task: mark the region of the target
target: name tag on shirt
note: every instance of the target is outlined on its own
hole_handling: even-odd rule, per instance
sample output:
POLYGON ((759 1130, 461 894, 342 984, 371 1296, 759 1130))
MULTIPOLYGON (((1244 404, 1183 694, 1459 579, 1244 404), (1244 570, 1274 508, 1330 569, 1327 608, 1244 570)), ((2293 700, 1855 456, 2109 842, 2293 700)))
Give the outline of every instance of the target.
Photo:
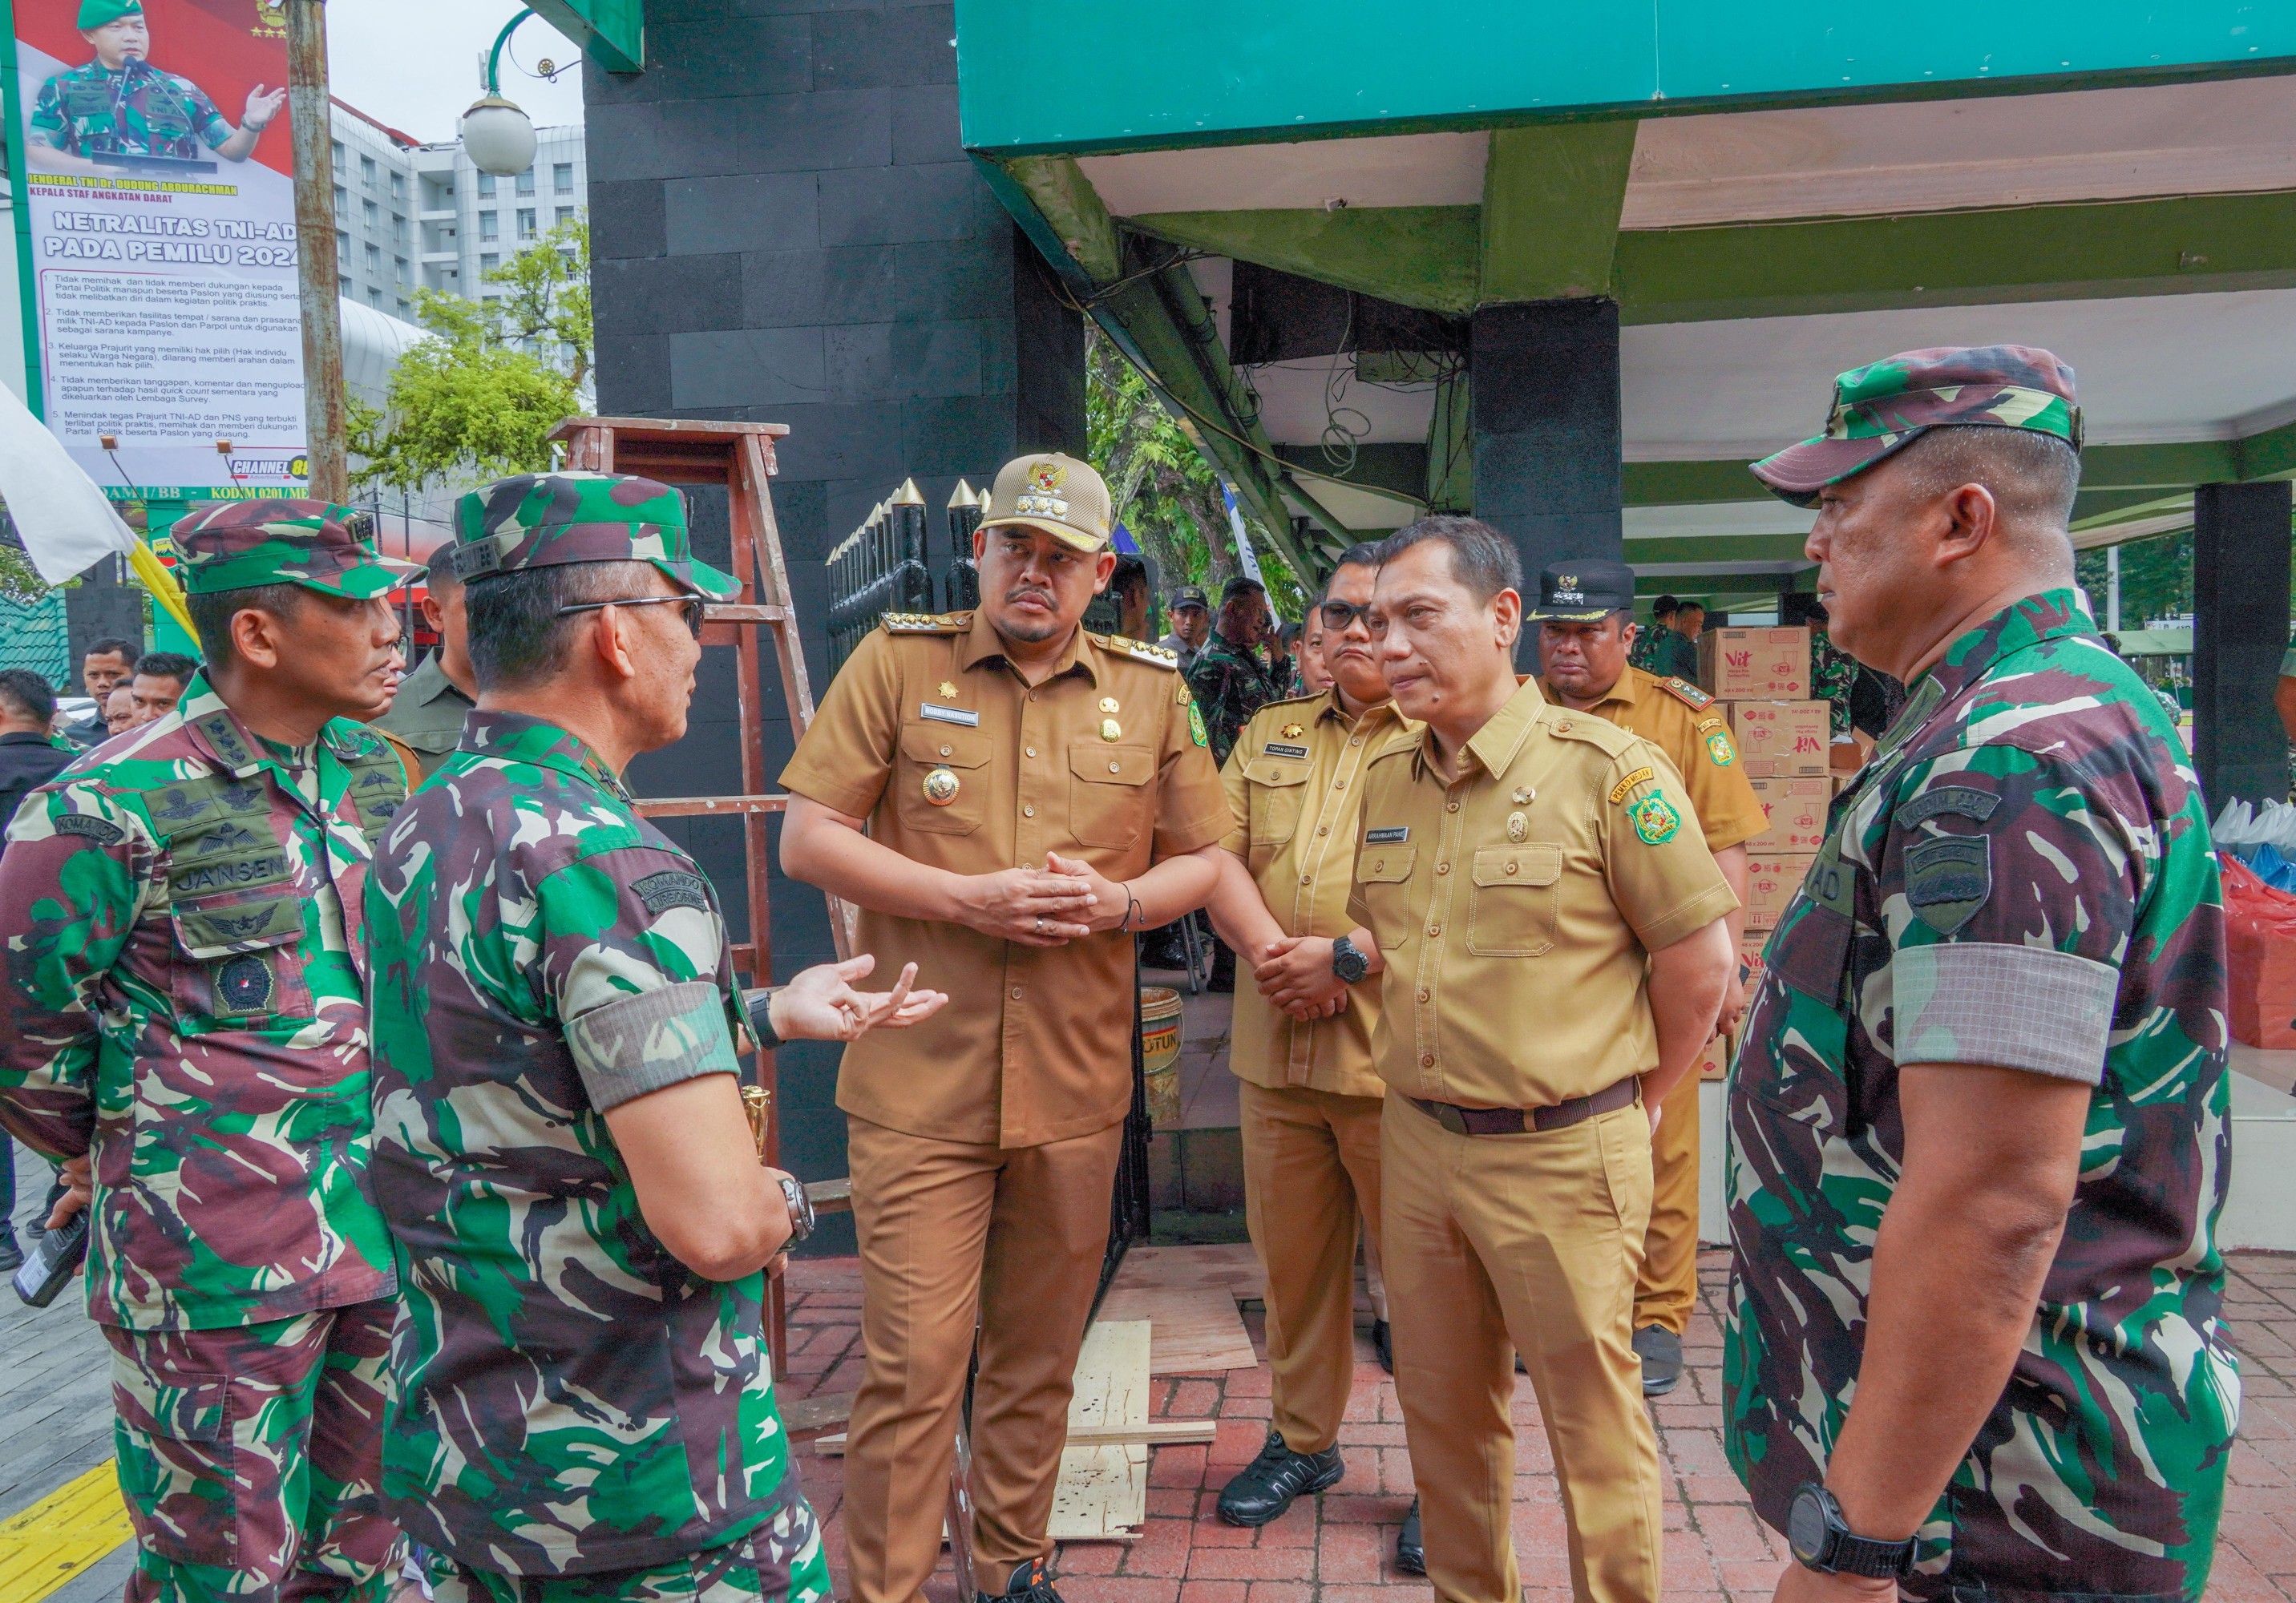
POLYGON ((1309 756, 1309 748, 1305 745, 1286 744, 1269 742, 1262 749, 1269 755, 1306 760, 1309 756))
POLYGON ((1397 826, 1372 830, 1366 832, 1365 838, 1366 844, 1376 845, 1402 844, 1407 842, 1410 831, 1408 826, 1397 826))
POLYGON ((929 703, 921 703, 921 716, 926 720, 947 723, 970 727, 977 727, 980 719, 978 711, 945 707, 929 703))

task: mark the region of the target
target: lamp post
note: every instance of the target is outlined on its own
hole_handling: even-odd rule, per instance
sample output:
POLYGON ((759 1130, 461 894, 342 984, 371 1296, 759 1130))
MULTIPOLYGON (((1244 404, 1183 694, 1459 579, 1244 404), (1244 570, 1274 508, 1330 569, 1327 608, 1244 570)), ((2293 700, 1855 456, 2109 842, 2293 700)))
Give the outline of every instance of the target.
POLYGON ((308 495, 336 503, 348 499, 347 429, 339 291, 339 267, 332 201, 331 102, 328 84, 324 0, 285 0, 289 62, 289 106, 293 159, 299 295, 304 374, 308 495))
POLYGON ((500 94, 499 61, 512 33, 534 13, 522 7, 496 36, 486 61, 484 95, 464 112, 460 129, 463 146, 479 170, 501 177, 522 173, 533 163, 537 143, 531 119, 519 107, 500 94))

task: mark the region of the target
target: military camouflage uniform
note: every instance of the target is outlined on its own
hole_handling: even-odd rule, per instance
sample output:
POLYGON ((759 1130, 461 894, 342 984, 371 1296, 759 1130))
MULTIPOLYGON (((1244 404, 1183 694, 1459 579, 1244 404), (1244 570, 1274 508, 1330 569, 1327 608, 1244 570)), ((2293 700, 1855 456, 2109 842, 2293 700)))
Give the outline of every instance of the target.
MULTIPOLYGON (((532 716, 480 709, 469 714, 461 747, 413 798, 381 846, 368 896, 377 1034, 375 1187, 398 1250, 406 1313, 396 1334, 383 1453, 385 1505, 433 1556, 431 1578, 450 1599, 827 1598, 826 1562, 775 1404, 764 1328, 764 1275, 713 1283, 679 1264, 649 1229, 603 1113, 622 1100, 701 1075, 736 1072, 741 1042, 726 933, 709 884, 687 855, 641 817, 613 772, 576 736, 532 716)), ((677 495, 649 481, 570 473, 512 480, 463 498, 458 519, 467 572, 492 573, 561 561, 647 560, 705 594, 734 593, 731 579, 692 560, 677 495)))
MULTIPOLYGON (((200 673, 174 712, 83 760, 26 799, 0 861, 0 936, 9 963, 0 998, 0 1125, 46 1155, 94 1154, 86 1305, 113 1346, 119 1475, 142 1550, 127 1597, 266 1599, 374 1594, 387 1585, 398 1537, 377 1507, 375 1435, 394 1281, 387 1239, 366 1190, 368 1046, 360 908, 371 846, 406 795, 405 770, 381 740, 353 722, 332 720, 308 748, 283 748, 252 734, 200 673)), ((320 503, 236 503, 184 519, 175 536, 190 585, 220 590, 292 578, 343 594, 393 578, 320 503)))
POLYGON ((111 155, 196 159, 229 141, 235 130, 206 94, 188 79, 131 57, 115 72, 95 61, 53 75, 40 88, 29 122, 32 135, 64 153, 84 158, 111 155))
POLYGON ((1261 707, 1283 695, 1256 656, 1247 648, 1238 646, 1216 631, 1207 640, 1186 675, 1191 691, 1202 712, 1215 763, 1224 764, 1245 724, 1261 707))
MULTIPOLYGON (((1828 840, 1768 945, 1730 1090, 1729 1201, 1734 1259, 1725 1361, 1726 1448, 1763 1517, 1782 1528, 1797 1486, 1823 1477, 1857 1381, 1875 1232, 1902 1172, 1901 1067, 1971 1062, 2073 1080, 2093 1086, 2079 1178, 2063 1235, 2009 1384, 1918 1535, 1917 1570, 1901 1584, 1914 1598, 2199 1599, 2210 1568, 2239 1399, 2238 1370, 2220 1313, 2225 1274, 2213 1237, 2228 1176, 2225 934, 2216 862, 2198 785, 2152 694, 2097 636, 2071 589, 2030 596, 1963 635, 1917 683, 1873 759, 1834 806, 1828 840)), ((1986 394, 1975 363, 1938 383, 1944 403, 2041 408, 2035 397, 1986 394)), ((1797 492, 1843 461, 1788 462, 1797 492)), ((2070 429, 2070 406, 2052 395, 2054 433, 2070 429)))
POLYGON ((1630 666, 1653 675, 1659 675, 1660 671, 1656 666, 1659 652, 1666 638, 1674 633, 1664 622, 1654 620, 1639 625, 1635 643, 1630 647, 1628 659, 1630 666))
POLYGON ((1852 697, 1860 667, 1855 659, 1833 645, 1825 628, 1818 626, 1811 630, 1812 653, 1812 698, 1829 703, 1831 733, 1837 737, 1849 733, 1852 724, 1852 697))

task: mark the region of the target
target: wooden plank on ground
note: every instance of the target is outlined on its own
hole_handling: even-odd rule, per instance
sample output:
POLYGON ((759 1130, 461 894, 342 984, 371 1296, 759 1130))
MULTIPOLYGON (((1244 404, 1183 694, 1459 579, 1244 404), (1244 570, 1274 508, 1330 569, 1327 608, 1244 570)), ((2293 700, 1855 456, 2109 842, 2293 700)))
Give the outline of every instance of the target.
POLYGON ((781 1413, 784 1427, 791 1435, 820 1430, 832 1425, 840 1425, 849 1420, 857 1394, 846 1392, 819 1394, 781 1403, 781 1413))
POLYGON ((1104 1297, 1100 1313, 1101 1321, 1149 1321, 1153 1329, 1150 1368, 1153 1374, 1193 1373, 1256 1366, 1258 1359, 1232 1295, 1225 1289, 1150 1286, 1127 1288, 1119 1283, 1104 1297))
MULTIPOLYGON (((1063 1451, 1047 1533, 1054 1541, 1126 1540, 1138 1537, 1144 1524, 1149 1451, 1144 1442, 1072 1444, 1063 1451)), ((1147 1320, 1100 1320, 1088 1328, 1078 1361, 1068 1422, 1070 1429, 1144 1426, 1149 1421, 1152 1329, 1147 1320)))
POLYGON ((1187 1289, 1225 1288, 1240 1300, 1265 1299, 1265 1272, 1254 1248, 1248 1243, 1131 1247, 1127 1253, 1111 1290, 1157 1287, 1187 1289))

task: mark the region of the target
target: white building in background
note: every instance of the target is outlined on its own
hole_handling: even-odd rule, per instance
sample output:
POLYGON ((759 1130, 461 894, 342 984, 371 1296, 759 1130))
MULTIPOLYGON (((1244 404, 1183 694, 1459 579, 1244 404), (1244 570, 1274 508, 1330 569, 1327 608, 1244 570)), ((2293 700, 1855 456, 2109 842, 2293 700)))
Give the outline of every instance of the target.
POLYGON ((414 317, 414 290, 418 285, 484 299, 484 274, 561 223, 586 215, 586 172, 583 129, 578 125, 538 129, 535 164, 522 174, 501 178, 477 171, 457 142, 423 144, 337 100, 333 103, 334 201, 340 292, 346 299, 403 320, 414 317))

